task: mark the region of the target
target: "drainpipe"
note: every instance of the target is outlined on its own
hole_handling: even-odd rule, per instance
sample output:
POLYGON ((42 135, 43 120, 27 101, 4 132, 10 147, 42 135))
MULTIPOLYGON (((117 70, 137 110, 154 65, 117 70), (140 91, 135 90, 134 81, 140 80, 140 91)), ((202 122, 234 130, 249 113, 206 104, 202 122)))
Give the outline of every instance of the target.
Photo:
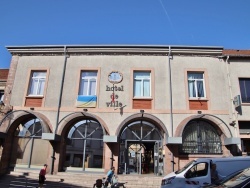
MULTIPOLYGON (((65 76, 66 68, 67 61, 68 55, 67 56, 66 51, 67 47, 65 45, 64 47, 64 64, 62 76, 61 83, 59 98, 57 110, 56 119, 56 123, 55 134, 57 133, 59 120, 60 110, 62 98, 63 88, 65 76)), ((53 146, 52 148, 52 154, 51 159, 52 157, 51 164, 51 168, 50 173, 53 174, 54 170, 54 163, 56 159, 55 156, 55 150, 53 146)))
MULTIPOLYGON (((170 119, 171 131, 171 135, 173 138, 173 112, 172 97, 172 86, 171 71, 171 46, 169 46, 168 60, 169 70, 169 90, 170 100, 169 98, 170 102, 169 100, 170 104, 170 119)), ((172 154, 172 171, 174 171, 174 160, 173 151, 172 154)))

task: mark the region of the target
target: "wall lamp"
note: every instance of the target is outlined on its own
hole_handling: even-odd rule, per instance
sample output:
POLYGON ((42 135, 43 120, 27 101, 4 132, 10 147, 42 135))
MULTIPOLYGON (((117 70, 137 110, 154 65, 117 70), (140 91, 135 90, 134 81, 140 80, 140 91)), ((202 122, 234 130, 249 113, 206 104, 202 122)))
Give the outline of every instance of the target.
POLYGON ((231 126, 235 126, 236 124, 235 120, 234 122, 233 120, 232 122, 228 124, 231 126))
POLYGON ((198 114, 202 114, 202 111, 197 111, 198 114))
POLYGON ((87 109, 83 109, 84 112, 87 112, 89 110, 87 109))
POLYGON ((140 112, 143 118, 144 110, 140 110, 140 112))
POLYGON ((36 108, 32 107, 31 106, 30 110, 34 110, 36 108))

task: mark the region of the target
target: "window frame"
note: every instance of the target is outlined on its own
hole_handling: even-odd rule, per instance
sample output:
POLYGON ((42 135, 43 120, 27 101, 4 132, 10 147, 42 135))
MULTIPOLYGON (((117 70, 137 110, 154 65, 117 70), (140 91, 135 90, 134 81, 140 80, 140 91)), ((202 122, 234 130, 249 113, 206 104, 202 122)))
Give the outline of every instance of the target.
POLYGON ((47 82, 47 78, 48 72, 47 70, 31 70, 30 75, 28 88, 27 95, 29 97, 37 97, 35 96, 39 97, 43 97, 45 94, 45 90, 47 82), (33 80, 37 78, 39 78, 38 81, 38 83, 35 89, 36 91, 33 93, 31 93, 31 87, 32 87, 34 82, 36 82, 33 80), (34 73, 45 73, 45 75, 44 76, 40 76, 34 77, 34 73), (43 84, 43 88, 41 89, 39 89, 41 85, 42 84, 43 84), (42 94, 37 94, 41 92, 42 90, 42 94), (42 81, 42 82, 39 81, 43 80, 42 81))
POLYGON ((203 99, 207 99, 207 95, 206 90, 205 71, 187 71, 187 82, 188 96, 190 100, 203 99), (198 86, 196 85, 198 85, 197 81, 202 81, 203 90, 204 96, 200 97, 198 95, 198 88, 197 90, 198 86), (194 88, 195 86, 195 96, 197 97, 189 96, 191 95, 190 92, 190 88, 189 90, 190 86, 189 85, 190 81, 194 81, 195 83, 194 88), (189 78, 189 74, 202 74, 202 78, 189 78))
POLYGON ((145 98, 149 99, 152 98, 152 71, 150 70, 133 70, 133 98, 145 98), (150 81, 149 82, 149 96, 144 96, 144 85, 146 80, 150 81), (140 81, 140 95, 138 96, 137 97, 135 92, 136 90, 135 88, 136 86, 135 81, 138 80, 140 81), (136 78, 136 73, 149 73, 149 77, 147 78, 136 78))
POLYGON ((185 177, 188 178, 202 177, 207 176, 208 172, 208 166, 209 166, 207 162, 199 162, 201 163, 197 163, 192 166, 185 174, 185 177), (203 167, 204 165, 204 169, 203 167))
MULTIPOLYGON (((246 78, 242 77, 244 78, 239 78, 239 85, 241 100, 241 102, 246 104, 250 104, 250 100, 250 96, 247 96, 247 90, 249 89, 250 90, 250 78, 246 78), (242 91, 243 89, 246 91, 244 92, 246 96, 246 97, 243 97, 242 91), (249 81, 249 87, 246 87, 246 86, 245 82, 248 81, 249 81), (242 86, 241 81, 244 81, 244 88, 241 87, 242 86), (248 99, 249 97, 249 100, 247 100, 248 99), (246 98, 246 101, 245 99, 246 98)), ((248 92, 250 93, 250 91, 248 92)))
POLYGON ((182 154, 187 155, 194 154, 204 154, 208 155, 213 154, 222 154, 222 143, 221 138, 218 132, 215 127, 211 124, 211 122, 204 120, 203 120, 194 119, 187 123, 187 124, 183 131, 182 136, 183 141, 182 145, 179 146, 179 153, 182 154))
POLYGON ((1 89, 0 92, 0 101, 3 101, 4 99, 4 90, 1 89))
POLYGON ((80 75, 80 80, 78 94, 80 96, 95 96, 97 95, 98 77, 98 70, 81 70, 80 75), (91 85, 91 79, 95 79, 95 89, 94 93, 95 93, 94 95, 90 93, 91 91, 91 87, 90 89, 91 85), (84 79, 87 79, 87 94, 88 95, 84 94, 84 90, 85 90, 83 86, 82 88, 82 86, 84 79), (84 78, 83 73, 86 72, 95 72, 96 74, 96 76, 88 76, 84 78))

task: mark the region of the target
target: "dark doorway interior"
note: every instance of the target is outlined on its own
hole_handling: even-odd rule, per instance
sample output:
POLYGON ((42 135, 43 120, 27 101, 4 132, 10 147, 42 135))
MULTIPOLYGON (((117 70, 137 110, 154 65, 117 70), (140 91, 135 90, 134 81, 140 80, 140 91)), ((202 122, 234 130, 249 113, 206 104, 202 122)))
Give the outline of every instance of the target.
POLYGON ((155 173, 154 165, 158 165, 158 158, 155 164, 155 155, 154 149, 155 147, 155 143, 162 143, 162 137, 157 127, 150 122, 141 120, 139 121, 135 121, 125 126, 122 131, 120 137, 119 169, 118 171, 119 173, 134 174, 144 174, 155 173))
POLYGON ((135 142, 128 142, 128 144, 127 151, 124 153, 127 153, 126 158, 127 173, 132 173, 143 174, 154 173, 153 158, 154 160, 154 143, 152 142, 145 142, 141 143, 135 142))

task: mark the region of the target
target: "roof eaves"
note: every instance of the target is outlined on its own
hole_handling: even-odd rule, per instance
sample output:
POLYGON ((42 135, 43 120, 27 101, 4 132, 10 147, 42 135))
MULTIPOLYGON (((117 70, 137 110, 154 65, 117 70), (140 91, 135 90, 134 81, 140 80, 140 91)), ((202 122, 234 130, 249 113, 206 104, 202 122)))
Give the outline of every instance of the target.
POLYGON ((215 54, 217 55, 222 54, 223 47, 206 46, 181 46, 161 45, 46 45, 42 46, 6 46, 9 52, 13 54, 43 54, 50 53, 59 54, 63 53, 66 48, 67 53, 166 53, 168 54, 171 50, 171 54, 215 54))

